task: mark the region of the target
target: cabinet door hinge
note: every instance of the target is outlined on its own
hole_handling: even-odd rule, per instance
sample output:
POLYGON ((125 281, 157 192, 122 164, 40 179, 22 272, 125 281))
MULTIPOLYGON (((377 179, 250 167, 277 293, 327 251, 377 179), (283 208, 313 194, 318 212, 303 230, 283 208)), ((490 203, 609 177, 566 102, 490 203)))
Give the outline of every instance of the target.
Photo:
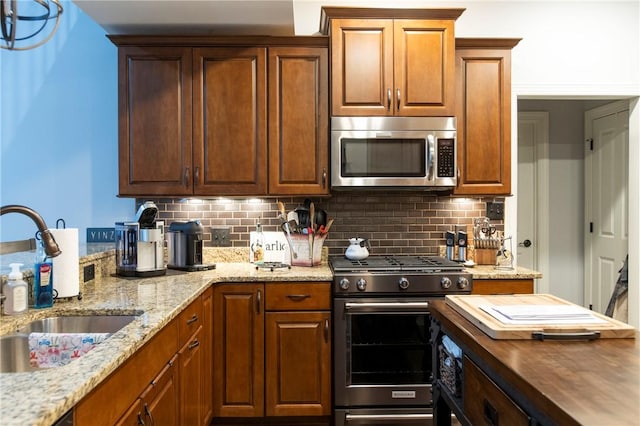
POLYGON ((586 142, 588 142, 590 146, 590 151, 593 151, 594 149, 594 142, 593 138, 590 138, 586 139, 586 142))
POLYGON ((593 222, 590 222, 589 227, 589 232, 592 233, 593 233, 593 222))

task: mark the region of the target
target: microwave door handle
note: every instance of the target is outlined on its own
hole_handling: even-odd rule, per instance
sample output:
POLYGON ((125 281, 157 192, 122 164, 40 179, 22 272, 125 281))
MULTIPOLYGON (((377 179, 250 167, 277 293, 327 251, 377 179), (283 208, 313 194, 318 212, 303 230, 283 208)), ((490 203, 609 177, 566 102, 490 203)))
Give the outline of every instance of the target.
POLYGON ((427 177, 428 181, 435 181, 433 171, 434 167, 435 143, 433 135, 428 135, 427 138, 427 177))

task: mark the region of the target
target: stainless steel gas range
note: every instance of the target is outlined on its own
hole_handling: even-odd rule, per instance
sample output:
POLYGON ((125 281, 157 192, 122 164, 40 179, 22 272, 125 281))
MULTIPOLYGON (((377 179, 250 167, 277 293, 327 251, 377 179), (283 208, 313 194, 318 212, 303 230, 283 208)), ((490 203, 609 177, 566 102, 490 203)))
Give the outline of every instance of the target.
POLYGON ((364 260, 354 261, 341 257, 330 257, 330 264, 334 274, 333 292, 334 356, 334 416, 336 425, 432 425, 431 381, 433 377, 430 338, 430 320, 429 305, 431 301, 444 298, 445 294, 469 294, 472 287, 472 275, 466 272, 461 264, 436 256, 370 256, 364 260))

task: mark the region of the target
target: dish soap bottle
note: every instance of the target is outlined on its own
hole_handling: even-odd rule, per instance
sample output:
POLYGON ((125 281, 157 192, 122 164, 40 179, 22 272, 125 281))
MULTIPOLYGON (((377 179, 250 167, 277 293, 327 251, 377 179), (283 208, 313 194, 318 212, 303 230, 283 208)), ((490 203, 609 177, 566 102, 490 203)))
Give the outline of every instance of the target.
POLYGON ((4 308, 4 313, 7 315, 15 315, 27 311, 28 307, 28 289, 27 284, 23 279, 23 275, 19 268, 24 264, 18 263, 11 263, 9 266, 11 267, 11 271, 8 276, 8 281, 3 287, 3 293, 6 297, 4 308))
POLYGON ((41 241, 36 254, 34 269, 35 267, 34 284, 34 304, 35 308, 47 308, 53 306, 53 265, 51 261, 47 262, 43 244, 41 241))
POLYGON ((259 222, 256 227, 256 233, 255 240, 251 248, 252 248, 253 260, 252 258, 253 263, 260 264, 264 262, 264 235, 262 230, 262 226, 259 222))

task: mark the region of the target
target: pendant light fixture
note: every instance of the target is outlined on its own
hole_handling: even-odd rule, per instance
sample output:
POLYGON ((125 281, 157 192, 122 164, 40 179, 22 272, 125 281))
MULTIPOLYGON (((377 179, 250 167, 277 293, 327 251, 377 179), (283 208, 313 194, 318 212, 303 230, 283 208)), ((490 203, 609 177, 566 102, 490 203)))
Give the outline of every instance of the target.
POLYGON ((49 41, 57 30, 63 10, 60 0, 0 0, 0 33, 1 39, 0 48, 11 50, 27 50, 35 48, 49 41), (55 20, 54 24, 50 24, 51 20, 55 20))

